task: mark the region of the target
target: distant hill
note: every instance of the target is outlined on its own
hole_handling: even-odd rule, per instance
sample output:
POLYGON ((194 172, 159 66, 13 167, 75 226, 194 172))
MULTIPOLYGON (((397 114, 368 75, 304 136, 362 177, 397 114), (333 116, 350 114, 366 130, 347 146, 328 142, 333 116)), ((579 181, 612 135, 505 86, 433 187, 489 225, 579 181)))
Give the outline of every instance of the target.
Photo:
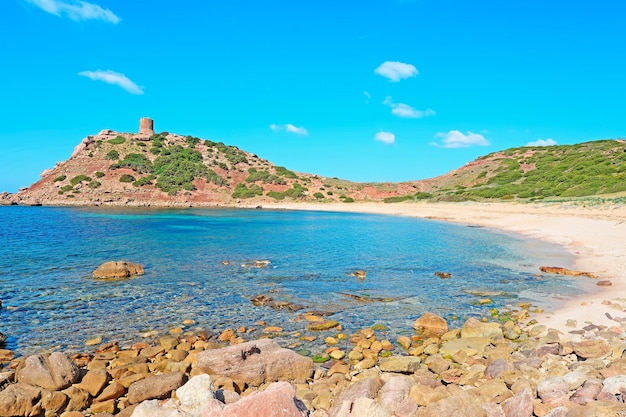
MULTIPOLYGON (((442 176, 423 181, 422 188, 428 192, 417 196, 440 201, 454 201, 503 199, 507 200, 514 199, 535 200, 550 197, 560 197, 567 198, 597 195, 626 195, 626 140, 603 140, 571 145, 514 148, 489 154, 479 158, 454 171, 442 176)), ((407 198, 403 196, 394 199, 407 198)))
POLYGON ((538 199, 549 197, 575 197, 626 192, 626 142, 617 140, 594 141, 575 145, 515 148, 487 155, 447 174, 431 179, 398 183, 360 183, 291 171, 238 148, 218 142, 164 132, 150 135, 103 130, 99 134, 85 138, 75 149, 71 158, 42 173, 39 181, 14 195, 4 194, 0 198, 4 204, 47 205, 186 206, 233 205, 243 202, 254 205, 279 201, 331 202, 378 201, 392 202, 426 200, 439 201, 538 199))

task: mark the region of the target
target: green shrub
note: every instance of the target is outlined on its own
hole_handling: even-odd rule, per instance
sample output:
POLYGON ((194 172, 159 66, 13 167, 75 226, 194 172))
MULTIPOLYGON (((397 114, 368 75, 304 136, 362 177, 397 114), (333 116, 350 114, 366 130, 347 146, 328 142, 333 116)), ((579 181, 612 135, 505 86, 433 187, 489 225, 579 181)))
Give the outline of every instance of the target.
POLYGON ((61 186, 60 191, 65 192, 67 192, 73 189, 73 186, 71 185, 66 185, 62 187, 61 186))
POLYGON ((81 174, 75 177, 70 180, 70 183, 74 186, 83 181, 88 182, 92 180, 90 177, 81 174))
POLYGON ((213 183, 219 186, 222 186, 227 184, 226 180, 214 171, 211 169, 207 169, 207 173, 205 177, 208 181, 213 183))
POLYGON ((185 140, 189 146, 191 148, 195 148, 195 146, 202 141, 198 138, 191 136, 186 136, 185 140))
POLYGON ((434 196, 430 193, 426 192, 418 192, 414 194, 415 199, 419 200, 428 199, 432 198, 434 196))
POLYGON ((130 153, 122 160, 116 164, 119 167, 126 167, 130 168, 139 174, 152 172, 153 168, 152 164, 147 157, 141 154, 134 153, 130 153))
POLYGON ((123 144, 126 140, 123 136, 119 135, 117 137, 108 141, 108 143, 115 145, 123 144))
POLYGON ((159 155, 161 152, 161 148, 159 147, 154 147, 154 146, 150 148, 150 152, 155 155, 159 155))
POLYGON ((275 169, 276 175, 281 176, 287 178, 297 179, 298 177, 295 173, 281 166, 276 166, 275 169))
POLYGON ((101 186, 102 184, 100 182, 96 181, 90 181, 88 184, 89 187, 93 189, 95 189, 101 186))
POLYGON ((276 200, 284 200, 285 196, 284 193, 278 192, 271 190, 266 194, 269 197, 273 198, 276 200))
POLYGON ((59 182, 63 181, 68 177, 65 175, 61 175, 57 177, 52 181, 55 182, 59 182))
POLYGON ((235 189, 232 194, 232 198, 250 198, 264 194, 261 187, 255 184, 251 184, 249 189, 245 184, 241 183, 235 187, 235 189))
POLYGON ((101 178, 105 176, 106 175, 102 172, 100 171, 96 171, 98 172, 94 172, 96 173, 94 174, 96 178, 101 178))
POLYGON ((405 195, 403 196, 396 196, 388 197, 383 199, 384 203, 396 203, 403 202, 409 200, 413 200, 416 198, 412 195, 405 195))
POLYGON ((116 150, 111 150, 106 154, 105 159, 110 160, 115 160, 119 159, 119 152, 116 150))
POLYGON ((319 200, 324 198, 324 196, 321 192, 317 192, 313 194, 313 197, 319 200))
POLYGON ((293 184, 292 188, 285 190, 283 194, 287 197, 294 198, 292 199, 297 199, 305 196, 305 192, 309 190, 308 189, 297 182, 293 184))
POLYGON ((132 175, 128 174, 123 174, 120 178, 120 180, 118 181, 125 183, 131 183, 135 181, 135 179, 132 175))
POLYGON ((356 201, 351 197, 347 197, 342 201, 345 203, 352 203, 356 201))
POLYGON ((163 191, 173 196, 182 189, 189 191, 195 190, 195 186, 193 182, 196 178, 210 176, 208 168, 204 165, 202 155, 199 151, 177 145, 170 148, 164 148, 153 164, 153 171, 158 177, 156 186, 163 191))
POLYGON ((147 185, 151 185, 152 181, 156 179, 156 175, 149 175, 145 177, 142 177, 133 182, 133 186, 137 187, 141 187, 147 185))
POLYGON ((267 171, 258 171, 254 168, 251 168, 248 170, 249 174, 247 178, 246 177, 246 182, 251 182, 262 181, 263 183, 270 184, 272 183, 277 184, 283 184, 286 182, 278 176, 271 174, 267 171))

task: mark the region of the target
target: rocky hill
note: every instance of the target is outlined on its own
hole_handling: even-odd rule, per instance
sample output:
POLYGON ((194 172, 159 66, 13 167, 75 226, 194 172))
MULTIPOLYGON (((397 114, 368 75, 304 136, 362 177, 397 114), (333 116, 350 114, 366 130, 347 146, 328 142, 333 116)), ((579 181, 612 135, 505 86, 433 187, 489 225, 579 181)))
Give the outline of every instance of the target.
POLYGON ((572 145, 515 148, 493 153, 479 158, 454 171, 438 177, 419 181, 396 183, 359 183, 291 171, 238 148, 218 142, 164 132, 156 134, 115 132, 111 130, 104 130, 94 136, 88 136, 75 149, 71 158, 42 173, 39 181, 14 195, 4 194, 0 198, 4 204, 47 205, 209 206, 245 204, 256 205, 280 201, 334 202, 375 201, 393 202, 428 200, 433 201, 534 200, 552 197, 568 198, 595 195, 626 195, 626 140, 595 141, 572 145))
POLYGON ((352 202, 358 200, 376 200, 387 197, 416 192, 414 184, 363 184, 302 173, 297 173, 271 163, 255 155, 222 143, 164 132, 150 135, 104 130, 94 136, 87 136, 75 149, 71 158, 42 173, 39 181, 14 195, 4 195, 4 203, 31 205, 117 205, 140 206, 178 206, 233 205, 244 201, 248 204, 282 201, 352 202))

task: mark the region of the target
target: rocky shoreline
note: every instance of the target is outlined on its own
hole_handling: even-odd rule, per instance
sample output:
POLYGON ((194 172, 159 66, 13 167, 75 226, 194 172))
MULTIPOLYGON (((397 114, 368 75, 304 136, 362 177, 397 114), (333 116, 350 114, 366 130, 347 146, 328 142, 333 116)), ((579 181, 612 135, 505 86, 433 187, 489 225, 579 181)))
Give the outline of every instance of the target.
MULTIPOLYGON (((428 312, 414 322, 412 336, 401 336, 396 340, 387 340, 385 326, 376 325, 349 335, 342 332, 340 323, 310 320, 317 332, 314 339, 325 342, 325 350, 314 354, 282 348, 272 338, 272 331, 263 339, 246 341, 246 328, 229 329, 219 334, 206 331, 185 331, 180 327, 150 344, 142 340, 128 347, 115 342, 103 343, 92 352, 69 356, 60 352, 16 358, 10 350, 0 350, 2 369, 0 373, 0 416, 127 417, 159 416, 198 417, 224 416, 399 417, 472 416, 497 417, 626 416, 626 320, 612 316, 612 327, 570 321, 568 333, 552 329, 528 319, 528 306, 522 306, 517 313, 498 322, 469 318, 461 328, 449 329, 446 320, 428 312)), ((302 336, 303 344, 314 342, 310 336, 302 336)))

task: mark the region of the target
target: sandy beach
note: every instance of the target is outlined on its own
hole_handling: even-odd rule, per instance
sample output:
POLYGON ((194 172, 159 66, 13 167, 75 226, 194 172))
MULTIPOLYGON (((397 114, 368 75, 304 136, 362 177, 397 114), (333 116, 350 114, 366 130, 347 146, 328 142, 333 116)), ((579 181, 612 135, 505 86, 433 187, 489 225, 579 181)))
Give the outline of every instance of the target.
MULTIPOLYGON (((395 204, 373 203, 338 204, 299 204, 277 204, 270 207, 283 209, 373 213, 450 221, 462 224, 483 226, 511 232, 561 245, 575 255, 577 270, 591 272, 597 276, 597 280, 611 280, 612 286, 598 287, 598 291, 569 300, 556 310, 532 316, 547 327, 565 332, 573 330, 565 325, 570 318, 577 321, 576 329, 591 323, 611 327, 618 324, 617 320, 626 317, 626 206, 600 205, 589 207, 577 206, 570 204, 465 203, 403 203, 395 204)), ((572 279, 591 279, 584 277, 573 277, 572 279)))

